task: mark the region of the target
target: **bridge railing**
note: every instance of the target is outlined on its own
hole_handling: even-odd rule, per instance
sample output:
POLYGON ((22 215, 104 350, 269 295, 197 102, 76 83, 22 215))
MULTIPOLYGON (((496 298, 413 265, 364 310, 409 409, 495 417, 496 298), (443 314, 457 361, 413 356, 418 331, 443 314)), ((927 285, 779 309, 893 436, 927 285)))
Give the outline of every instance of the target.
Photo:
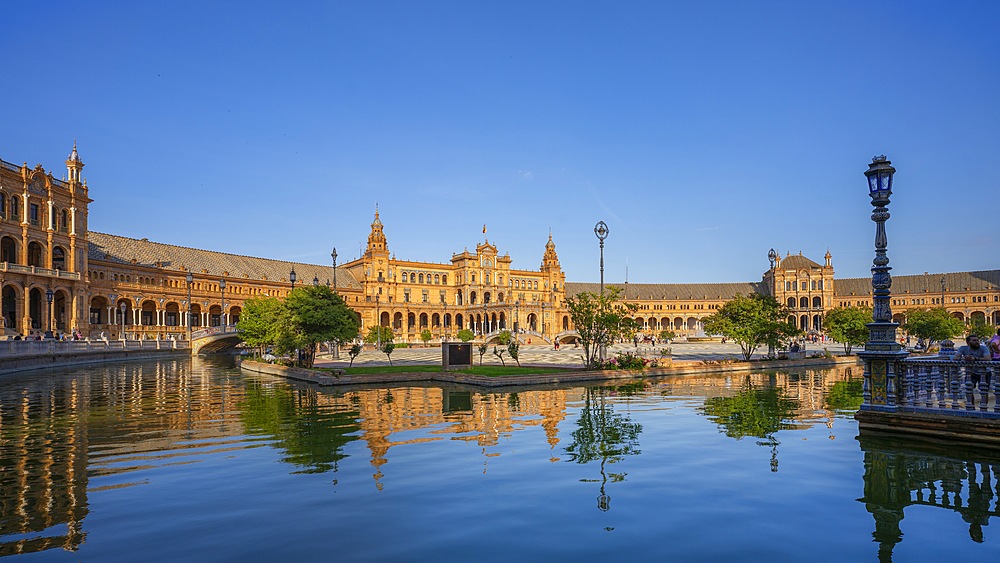
POLYGON ((899 410, 966 416, 972 415, 983 418, 1000 418, 1000 361, 980 362, 970 362, 946 360, 908 359, 900 361, 899 382, 896 397, 899 410))
POLYGON ((220 334, 225 334, 237 332, 235 325, 224 325, 226 326, 207 327, 209 328, 200 329, 192 332, 192 339, 197 339, 220 334))
POLYGON ((46 340, 10 340, 0 341, 0 357, 12 357, 54 354, 97 352, 112 350, 152 350, 189 349, 189 343, 185 341, 171 340, 95 340, 60 341, 53 339, 46 340))

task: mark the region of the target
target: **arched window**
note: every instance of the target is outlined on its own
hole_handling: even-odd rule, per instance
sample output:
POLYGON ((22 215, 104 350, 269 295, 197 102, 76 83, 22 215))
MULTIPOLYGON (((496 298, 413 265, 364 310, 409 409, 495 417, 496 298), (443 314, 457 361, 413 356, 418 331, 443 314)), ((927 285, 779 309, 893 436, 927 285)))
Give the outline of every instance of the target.
POLYGON ((787 301, 787 306, 790 308, 794 308, 795 306, 796 301, 794 297, 789 297, 787 301))
POLYGON ((813 297, 812 304, 814 308, 818 308, 822 306, 822 302, 820 297, 813 297))
POLYGON ((20 201, 18 196, 15 195, 10 197, 10 218, 13 220, 21 220, 20 201))
POLYGON ((442 284, 443 284, 447 285, 448 281, 447 279, 447 275, 445 274, 446 275, 442 275, 442 284))
POLYGON ((818 288, 819 290, 823 290, 823 280, 821 279, 822 280, 818 280, 818 288))
POLYGON ((62 209, 60 216, 60 230, 64 232, 68 230, 68 210, 62 209))
POLYGON ((64 250, 60 247, 55 247, 53 250, 52 265, 53 269, 60 270, 65 270, 65 254, 64 250))
POLYGON ((808 306, 808 298, 806 297, 801 297, 799 303, 800 308, 807 308, 808 306))
POLYGON ((419 281, 420 284, 424 283, 424 274, 422 273, 420 273, 418 277, 419 281))
POLYGON ((440 284, 440 275, 436 274, 434 276, 434 284, 440 284))
POLYGON ((0 219, 6 219, 7 198, 6 194, 0 191, 0 219))
POLYGON ((535 281, 534 284, 534 289, 537 290, 538 288, 538 281, 535 281))
POLYGON ((791 291, 791 282, 786 281, 785 284, 785 291, 791 291))

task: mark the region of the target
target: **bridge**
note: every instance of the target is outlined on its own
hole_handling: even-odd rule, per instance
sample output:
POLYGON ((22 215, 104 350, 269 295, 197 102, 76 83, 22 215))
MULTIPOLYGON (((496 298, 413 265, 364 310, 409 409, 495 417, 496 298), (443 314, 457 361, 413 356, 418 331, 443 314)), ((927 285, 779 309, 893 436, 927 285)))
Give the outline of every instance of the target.
POLYGON ((191 343, 191 355, 203 354, 220 353, 233 348, 242 341, 234 325, 228 325, 208 328, 192 332, 191 343))

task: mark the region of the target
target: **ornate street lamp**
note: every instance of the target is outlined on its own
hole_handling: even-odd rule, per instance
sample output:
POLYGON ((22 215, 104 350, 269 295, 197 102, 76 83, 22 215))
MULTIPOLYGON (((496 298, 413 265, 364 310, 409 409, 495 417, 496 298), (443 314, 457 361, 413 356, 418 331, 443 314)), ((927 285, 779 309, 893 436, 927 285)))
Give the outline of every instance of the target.
POLYGON ((887 244, 885 225, 890 216, 887 208, 890 200, 894 168, 884 155, 874 157, 865 174, 868 180, 871 203, 874 208, 871 218, 876 224, 875 246, 876 252, 872 268, 873 308, 873 322, 868 323, 869 337, 863 352, 859 352, 865 365, 862 409, 886 411, 896 411, 897 363, 908 355, 896 340, 895 332, 899 324, 892 321, 889 263, 886 250, 887 244))
POLYGON ((376 294, 375 298, 376 304, 376 321, 375 325, 377 328, 377 345, 379 350, 381 350, 381 334, 380 313, 379 309, 380 299, 380 295, 376 294))
POLYGON ((776 251, 772 248, 771 248, 768 253, 768 258, 770 262, 770 269, 773 270, 777 259, 777 255, 776 251))
POLYGON ((595 234, 599 240, 600 246, 600 294, 603 295, 604 285, 604 257, 603 259, 604 242, 610 232, 608 227, 603 221, 599 221, 596 225, 594 229, 595 234))
POLYGON ((54 297, 54 293, 52 289, 48 288, 45 294, 47 299, 48 307, 48 316, 47 329, 45 333, 45 338, 49 339, 53 338, 52 324, 53 310, 52 306, 54 297))
POLYGON ((317 275, 314 275, 313 284, 314 287, 318 287, 319 285, 319 280, 317 275))
POLYGON ((294 268, 290 271, 289 279, 291 284, 291 289, 294 290, 294 286, 297 278, 294 268))
POLYGON ((941 307, 944 308, 945 306, 946 277, 942 276, 940 281, 941 287, 941 307))
POLYGON ((220 315, 220 325, 222 332, 226 332, 226 315, 225 310, 226 310, 224 297, 226 284, 224 279, 220 279, 219 285, 221 293, 221 297, 222 301, 220 315))
POLYGON ((331 253, 332 260, 333 264, 333 290, 335 294, 337 291, 337 252, 335 246, 331 253))
POLYGON ((125 340, 126 310, 126 305, 124 301, 120 303, 121 318, 122 324, 120 333, 120 337, 123 342, 125 340))
POLYGON ((517 334, 519 327, 519 299, 516 299, 514 306, 514 324, 513 322, 514 333, 517 334))
POLYGON ((192 339, 192 304, 191 289, 193 280, 193 276, 190 270, 188 270, 186 275, 187 289, 187 305, 188 309, 187 322, 187 332, 189 347, 192 339))

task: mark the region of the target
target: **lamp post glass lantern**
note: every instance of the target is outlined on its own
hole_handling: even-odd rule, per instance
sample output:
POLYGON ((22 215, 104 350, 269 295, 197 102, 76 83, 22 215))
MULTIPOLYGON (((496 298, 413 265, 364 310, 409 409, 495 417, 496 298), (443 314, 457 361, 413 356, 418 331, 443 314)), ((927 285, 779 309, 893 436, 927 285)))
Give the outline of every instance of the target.
POLYGON ((872 322, 867 324, 869 335, 864 351, 859 353, 865 364, 862 409, 888 411, 896 411, 897 363, 908 355, 896 340, 895 333, 899 324, 892 321, 891 300, 891 279, 887 247, 887 239, 885 225, 890 216, 888 208, 895 169, 883 154, 873 158, 865 175, 868 180, 871 203, 874 208, 871 218, 876 224, 875 245, 876 254, 872 266, 873 309, 872 322))
POLYGON ((604 242, 610 233, 609 229, 604 221, 599 221, 596 225, 594 229, 595 234, 599 240, 600 250, 600 294, 603 295, 604 285, 604 256, 603 258, 604 242))
POLYGON ((297 277, 294 269, 293 267, 289 274, 289 278, 291 285, 291 289, 295 290, 294 289, 294 287, 297 277))
POLYGON ((121 340, 125 341, 126 310, 126 306, 125 302, 120 303, 121 319, 122 324, 120 336, 121 340))

